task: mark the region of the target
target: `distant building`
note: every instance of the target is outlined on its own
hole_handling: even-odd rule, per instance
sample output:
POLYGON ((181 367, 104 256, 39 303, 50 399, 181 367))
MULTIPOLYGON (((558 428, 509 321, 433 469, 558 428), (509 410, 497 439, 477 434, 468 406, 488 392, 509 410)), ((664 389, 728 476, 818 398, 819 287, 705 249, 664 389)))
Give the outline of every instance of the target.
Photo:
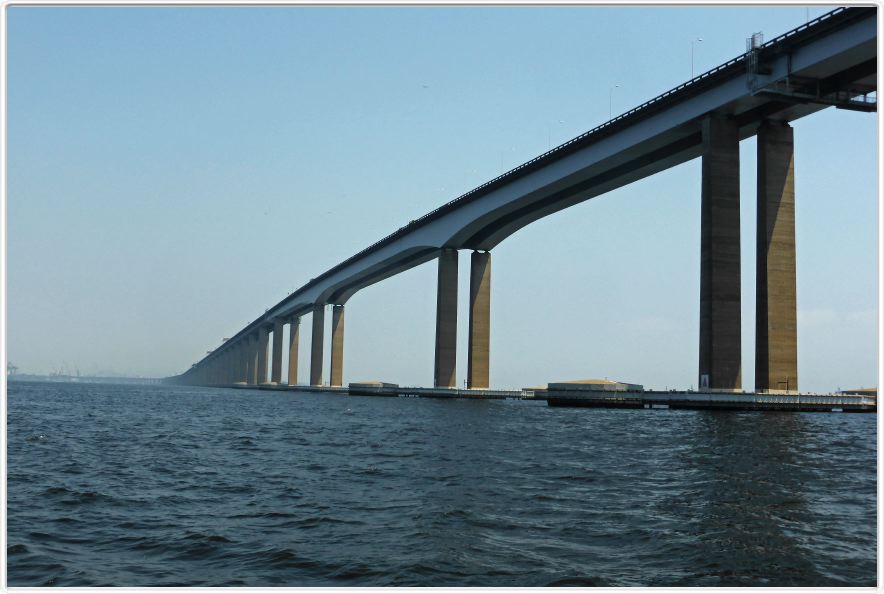
POLYGON ((644 391, 643 385, 633 384, 606 379, 584 379, 561 382, 549 383, 547 389, 551 391, 574 390, 588 391, 586 390, 597 391, 634 392, 640 392, 644 391))
POLYGON ((860 395, 864 396, 877 397, 877 388, 861 388, 857 389, 843 390, 839 393, 847 395, 860 395))

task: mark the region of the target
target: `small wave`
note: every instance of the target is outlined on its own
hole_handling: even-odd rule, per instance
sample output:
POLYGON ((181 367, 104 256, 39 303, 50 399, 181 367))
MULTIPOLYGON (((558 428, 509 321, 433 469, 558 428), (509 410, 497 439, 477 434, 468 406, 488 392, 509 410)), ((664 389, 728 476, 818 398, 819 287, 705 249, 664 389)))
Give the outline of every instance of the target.
POLYGON ((325 525, 361 525, 366 523, 360 520, 347 520, 326 516, 317 516, 313 517, 307 518, 291 523, 291 527, 297 527, 307 529, 319 527, 325 525))
POLYGON ((30 552, 28 548, 23 544, 14 544, 16 545, 11 545, 7 547, 7 556, 10 556, 24 554, 30 552))
POLYGON ((577 576, 573 577, 566 577, 557 579, 547 584, 546 587, 591 587, 612 586, 610 582, 599 577, 585 576, 577 576))
POLYGON ((34 540, 52 540, 53 538, 52 536, 46 533, 42 532, 32 532, 28 534, 28 537, 34 540))
POLYGON ((384 575, 385 572, 378 569, 372 568, 362 563, 356 563, 347 565, 332 574, 330 577, 337 580, 353 580, 373 576, 384 575))
POLYGON ((383 474, 383 471, 374 466, 370 466, 363 469, 359 469, 354 472, 354 474, 367 475, 376 475, 383 474))
POLYGON ((447 518, 467 519, 470 518, 471 514, 464 510, 456 509, 451 510, 447 510, 442 513, 442 517, 447 518))
POLYGON ((211 534, 209 535, 201 533, 196 532, 192 533, 187 533, 183 538, 186 540, 204 540, 208 542, 213 542, 232 543, 233 541, 221 535, 217 535, 211 534))
POLYGON ((124 547, 127 549, 146 554, 155 552, 160 553, 167 551, 169 546, 168 539, 163 539, 150 536, 123 536, 115 539, 110 545, 114 548, 124 547))
POLYGON ((66 516, 61 516, 63 517, 54 518, 50 521, 57 523, 65 524, 69 524, 80 523, 78 519, 66 516))
POLYGON ((79 491, 75 489, 70 489, 66 487, 60 487, 54 486, 44 490, 42 494, 47 497, 59 498, 59 503, 66 505, 79 505, 89 503, 94 503, 100 500, 109 500, 113 498, 94 491, 79 491))
POLYGON ((273 511, 271 512, 267 512, 259 515, 259 517, 272 518, 286 518, 295 517, 295 515, 291 513, 287 512, 277 512, 273 511))
POLYGON ((597 477, 589 476, 565 475, 557 476, 554 480, 572 481, 576 482, 589 483, 593 483, 597 481, 597 477))
POLYGON ((75 462, 67 464, 62 468, 62 472, 69 474, 83 474, 84 472, 82 466, 75 462))
POLYGON ((229 493, 250 493, 256 490, 255 486, 250 484, 244 484, 240 485, 222 485, 214 487, 213 490, 218 492, 229 493))
POLYGON ((253 554, 249 560, 250 564, 260 566, 269 566, 278 569, 295 569, 312 570, 324 568, 325 564, 321 562, 305 557, 299 555, 291 549, 287 548, 273 548, 253 554))

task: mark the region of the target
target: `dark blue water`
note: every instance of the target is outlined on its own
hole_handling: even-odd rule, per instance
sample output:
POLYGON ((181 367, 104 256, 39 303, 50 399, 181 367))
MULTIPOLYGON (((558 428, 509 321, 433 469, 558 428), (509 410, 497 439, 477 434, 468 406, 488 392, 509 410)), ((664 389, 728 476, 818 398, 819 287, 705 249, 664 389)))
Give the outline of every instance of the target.
POLYGON ((533 402, 424 400, 150 386, 10 383, 8 395, 8 582, 11 586, 66 585, 519 586, 829 585, 874 586, 876 582, 876 415, 852 414, 560 409, 533 402))

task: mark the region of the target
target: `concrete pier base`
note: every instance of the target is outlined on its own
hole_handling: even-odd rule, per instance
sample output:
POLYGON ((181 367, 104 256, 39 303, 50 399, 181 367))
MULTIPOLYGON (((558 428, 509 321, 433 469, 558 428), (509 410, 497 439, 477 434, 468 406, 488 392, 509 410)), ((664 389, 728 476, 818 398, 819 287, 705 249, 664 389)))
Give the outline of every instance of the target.
POLYGON ((311 365, 310 372, 310 386, 320 386, 322 382, 323 348, 324 344, 324 304, 314 308, 312 315, 311 365))
POLYGON ((701 237, 701 273, 699 371, 698 385, 700 389, 741 390, 741 320, 739 182, 739 136, 736 122, 727 117, 712 115, 703 122, 701 237))
POLYGON ((777 122, 766 122, 759 128, 757 139, 757 224, 755 391, 798 391, 797 343, 795 211, 793 130, 788 124, 777 122))
POLYGON ((490 252, 472 252, 471 257, 469 332, 467 387, 471 389, 487 389, 489 385, 490 305, 491 259, 490 252))
POLYGON ((299 335, 300 318, 294 316, 290 321, 289 344, 288 369, 288 385, 296 385, 298 380, 298 357, 299 335))
POLYGON ((343 359, 344 337, 344 305, 334 305, 332 311, 332 332, 331 355, 330 384, 333 387, 339 387, 343 385, 343 359))
POLYGON ((271 370, 271 383, 277 384, 281 384, 282 356, 282 347, 283 343, 282 339, 283 323, 280 319, 274 322, 273 331, 271 370))
POLYGON ((456 353, 457 331, 458 253, 456 249, 443 249, 438 261, 437 305, 434 373, 434 387, 456 388, 456 353))

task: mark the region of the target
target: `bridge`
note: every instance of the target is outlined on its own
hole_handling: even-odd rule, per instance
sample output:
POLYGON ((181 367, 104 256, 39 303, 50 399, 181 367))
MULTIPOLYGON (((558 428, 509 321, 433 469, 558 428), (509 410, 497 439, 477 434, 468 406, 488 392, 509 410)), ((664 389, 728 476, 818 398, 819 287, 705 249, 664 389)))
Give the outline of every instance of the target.
POLYGON ((171 383, 211 386, 282 384, 283 363, 288 365, 288 384, 297 384, 300 317, 313 314, 309 385, 322 384, 325 308, 332 305, 330 386, 343 385, 344 312, 347 301, 361 289, 434 259, 438 261, 434 387, 455 387, 458 250, 471 250, 467 388, 489 388, 491 251, 506 238, 535 220, 700 156, 702 162, 700 334, 698 385, 702 390, 741 391, 741 327, 739 141, 757 135, 757 173, 756 392, 798 391, 795 257, 793 121, 826 108, 876 112, 877 33, 876 8, 839 8, 767 42, 747 41, 747 52, 521 165, 413 221, 318 276, 269 309, 179 376, 168 378, 171 383), (287 350, 283 344, 284 325, 290 326, 287 350))

